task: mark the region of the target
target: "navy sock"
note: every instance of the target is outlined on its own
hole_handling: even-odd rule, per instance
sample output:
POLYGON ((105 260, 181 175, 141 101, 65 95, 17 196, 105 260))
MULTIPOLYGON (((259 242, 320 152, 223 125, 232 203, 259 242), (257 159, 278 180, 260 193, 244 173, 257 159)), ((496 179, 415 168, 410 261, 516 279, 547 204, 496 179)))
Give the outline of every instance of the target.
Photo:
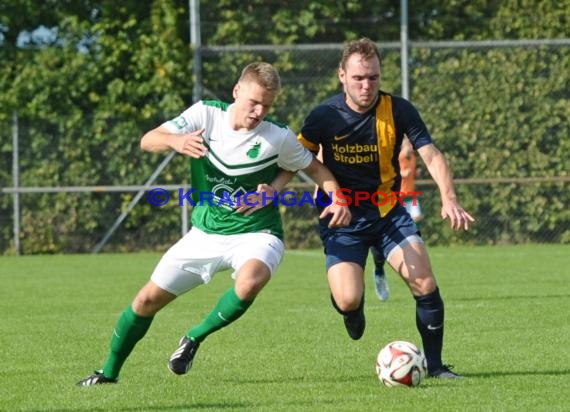
POLYGON ((432 293, 423 296, 415 297, 416 303, 416 324, 421 337, 429 371, 432 372, 438 369, 442 366, 442 352, 444 328, 444 304, 439 292, 439 288, 436 288, 432 293))
POLYGON ((385 276, 385 272, 383 266, 375 266, 375 276, 376 276, 380 277, 385 276))

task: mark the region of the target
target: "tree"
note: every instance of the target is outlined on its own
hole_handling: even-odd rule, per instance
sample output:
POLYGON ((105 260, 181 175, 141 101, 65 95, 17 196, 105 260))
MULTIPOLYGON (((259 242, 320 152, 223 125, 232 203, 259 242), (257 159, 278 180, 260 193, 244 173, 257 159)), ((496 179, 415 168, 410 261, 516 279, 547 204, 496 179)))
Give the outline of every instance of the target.
MULTIPOLYGON (((20 124, 21 184, 27 186, 141 184, 164 157, 139 152, 139 136, 193 103, 192 51, 188 46, 188 3, 171 0, 137 1, 81 0, 4 0, 0 6, 0 183, 11 186, 11 115, 17 110, 20 124)), ((567 47, 531 47, 462 49, 411 49, 411 97, 422 112, 438 145, 446 152, 458 177, 568 176, 565 161, 570 155, 568 135, 570 58, 567 47)), ((385 0, 344 1, 255 0, 245 3, 232 0, 201 3, 205 96, 231 100, 230 91, 244 64, 261 59, 277 64, 285 86, 272 115, 298 130, 311 107, 340 88, 335 74, 343 41, 365 36, 380 42, 399 40, 399 3, 385 0), (216 51, 213 46, 241 45, 233 51, 216 51), (280 47, 289 45, 305 45, 305 49, 280 47)), ((564 37, 569 23, 566 3, 552 0, 495 2, 486 0, 438 2, 409 2, 409 31, 411 40, 531 39, 564 37)), ((570 243, 568 192, 564 183, 552 184, 457 187, 469 210, 489 224, 476 226, 463 239, 475 242, 521 242, 545 239, 570 243), (515 210, 519 222, 511 218, 515 210)), ((89 251, 133 196, 129 194, 23 195, 22 200, 23 253, 89 251)), ((180 214, 175 204, 159 210, 143 203, 126 220, 116 238, 114 251, 164 246, 178 236, 180 214)), ((400 88, 399 49, 383 48, 382 89, 398 95, 400 88)), ((316 238, 307 239, 307 228, 314 224, 314 214, 295 209, 289 233, 290 244, 318 245, 316 238)), ((0 251, 9 251, 11 235, 11 198, 0 196, 0 251)), ((159 183, 182 183, 187 177, 187 161, 177 155, 159 179, 159 183)), ((425 222, 424 231, 432 243, 450 243, 459 240, 436 220, 432 226, 425 222)), ((427 215, 438 216, 438 203, 428 191, 422 205, 427 215)))

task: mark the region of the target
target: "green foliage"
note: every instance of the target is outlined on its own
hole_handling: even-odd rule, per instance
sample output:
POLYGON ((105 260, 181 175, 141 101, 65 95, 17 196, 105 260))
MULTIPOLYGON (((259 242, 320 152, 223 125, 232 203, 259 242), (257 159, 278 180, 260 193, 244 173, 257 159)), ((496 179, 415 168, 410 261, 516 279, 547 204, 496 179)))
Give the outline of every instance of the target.
MULTIPOLYGON (((27 1, 6 0, 0 3, 0 185, 12 186, 12 115, 18 113, 21 186, 138 185, 144 182, 164 157, 140 152, 140 135, 188 107, 193 99, 192 49, 188 46, 188 4, 174 1, 27 1)), ((568 176, 570 97, 570 56, 567 46, 448 49, 411 48, 411 100, 418 106, 437 144, 447 156, 457 179, 568 176)), ((272 61, 280 70, 284 87, 271 114, 298 132, 307 113, 315 104, 340 90, 336 73, 342 42, 365 35, 380 42, 398 40, 400 11, 396 1, 287 1, 254 1, 246 4, 232 0, 201 2, 204 96, 231 101, 231 90, 243 65, 255 60, 272 61), (273 46, 326 43, 327 47, 278 49, 273 46), (217 52, 207 46, 240 45, 236 51, 217 52), (245 47, 267 43, 269 47, 245 47)), ((468 234, 456 234, 439 221, 439 201, 435 187, 426 185, 422 203, 427 217, 421 228, 429 242, 437 244, 526 242, 531 241, 570 242, 569 192, 567 183, 457 185, 461 201, 479 221, 468 234)), ((568 15, 565 3, 552 0, 495 2, 486 0, 438 2, 431 0, 410 5, 409 26, 411 40, 539 39, 568 37, 568 15)), ((132 200, 134 193, 86 194, 27 194, 21 196, 22 253, 52 253, 90 251, 132 200)), ((175 204, 157 210, 142 199, 114 236, 111 250, 163 249, 180 234, 181 210, 175 204)), ((319 246, 314 210, 291 208, 284 211, 287 241, 291 247, 319 246)), ((399 51, 383 50, 382 89, 397 94, 401 87, 399 51)), ((0 252, 12 251, 12 197, 4 194, 0 196, 0 252)), ((188 162, 177 155, 160 176, 157 184, 187 183, 188 162)))
POLYGON ((237 0, 221 0, 216 2, 202 2, 202 13, 206 43, 212 45, 251 44, 270 44, 341 43, 348 39, 364 36, 380 40, 396 40, 399 36, 399 11, 396 2, 383 0, 318 1, 305 2, 297 0, 289 1, 286 4, 279 0, 258 0, 245 3, 237 0))
MULTIPOLYGON (((3 89, 8 89, 4 119, 8 119, 13 109, 18 111, 20 130, 21 186, 59 186, 141 184, 141 178, 150 175, 160 159, 156 156, 142 154, 138 146, 142 133, 181 111, 191 100, 192 82, 188 81, 191 64, 191 57, 180 27, 186 10, 175 6, 173 1, 157 1, 149 5, 133 1, 122 3, 120 7, 102 3, 95 21, 81 19, 75 15, 60 16, 57 44, 32 50, 28 48, 15 51, 21 60, 16 70, 3 71, 3 89)), ((38 253, 89 250, 98 239, 90 237, 88 233, 102 234, 122 211, 131 196, 109 198, 101 203, 95 196, 65 197, 50 195, 27 195, 23 206, 22 221, 22 246, 24 253, 38 253)), ((186 180, 187 163, 174 162, 168 174, 162 177, 166 183, 186 180)), ((166 227, 178 217, 162 216, 162 224, 166 227)), ((44 13, 51 13, 46 3, 44 13)), ((2 180, 8 181, 8 175, 3 175, 2 180)), ((3 146, 3 152, 11 150, 3 146)))
MULTIPOLYGON (((570 143, 568 139, 568 122, 570 118, 570 81, 562 74, 570 70, 570 56, 565 48, 533 47, 529 48, 450 51, 419 50, 415 62, 413 99, 423 112, 437 144, 445 152, 457 178, 501 178, 567 176, 568 170, 563 161, 570 153, 570 143), (442 73, 453 73, 452 78, 442 73)), ((490 241, 521 241, 536 240, 541 235, 553 241, 561 241, 568 238, 569 220, 565 205, 570 203, 570 195, 563 184, 506 185, 502 184, 483 188, 465 206, 477 216, 484 219, 490 214, 496 219, 513 221, 507 227, 500 225, 505 231, 489 237, 490 241), (559 229, 553 233, 552 218, 559 229)))

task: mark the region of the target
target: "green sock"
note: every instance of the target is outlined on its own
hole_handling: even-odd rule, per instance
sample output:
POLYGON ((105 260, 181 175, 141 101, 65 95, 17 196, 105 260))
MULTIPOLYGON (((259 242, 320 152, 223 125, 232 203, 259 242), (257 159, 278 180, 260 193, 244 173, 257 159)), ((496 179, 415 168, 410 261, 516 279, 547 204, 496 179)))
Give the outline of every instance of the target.
POLYGON ((210 334, 228 325, 238 319, 249 307, 254 301, 242 301, 236 294, 234 288, 231 288, 222 296, 215 307, 201 323, 188 331, 187 336, 199 344, 210 334))
POLYGON ((124 311, 118 320, 115 327, 111 341, 110 350, 106 361, 103 368, 104 377, 116 379, 119 375, 120 369, 138 341, 143 338, 152 323, 153 317, 142 317, 136 314, 132 309, 131 304, 124 311))

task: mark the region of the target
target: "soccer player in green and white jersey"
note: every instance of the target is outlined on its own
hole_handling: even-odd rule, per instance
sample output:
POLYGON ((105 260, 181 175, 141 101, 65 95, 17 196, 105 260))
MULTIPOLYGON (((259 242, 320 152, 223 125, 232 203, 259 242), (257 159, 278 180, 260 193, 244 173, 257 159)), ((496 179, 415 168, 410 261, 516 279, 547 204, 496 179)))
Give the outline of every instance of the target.
MULTIPOLYGON (((121 368, 138 341, 146 334, 156 313, 177 297, 211 280, 216 273, 233 268, 234 286, 223 294, 211 312, 198 324, 190 328, 181 339, 178 347, 167 364, 173 373, 186 374, 201 343, 212 333, 232 323, 245 313, 277 268, 284 254, 283 231, 278 205, 270 201, 289 180, 292 172, 303 170, 326 192, 336 193, 339 187, 331 173, 298 142, 294 133, 287 126, 264 119, 280 90, 280 79, 277 70, 271 64, 260 62, 246 66, 233 90, 234 103, 230 104, 214 101, 199 101, 177 117, 146 133, 141 140, 141 149, 151 152, 175 151, 191 158, 192 198, 192 229, 166 252, 154 270, 150 280, 139 292, 117 321, 111 340, 109 353, 101 369, 78 382, 79 387, 117 382, 121 368)), ((347 226, 351 219, 350 210, 334 197, 333 202, 324 210, 322 216, 331 215, 331 227, 347 226)))

